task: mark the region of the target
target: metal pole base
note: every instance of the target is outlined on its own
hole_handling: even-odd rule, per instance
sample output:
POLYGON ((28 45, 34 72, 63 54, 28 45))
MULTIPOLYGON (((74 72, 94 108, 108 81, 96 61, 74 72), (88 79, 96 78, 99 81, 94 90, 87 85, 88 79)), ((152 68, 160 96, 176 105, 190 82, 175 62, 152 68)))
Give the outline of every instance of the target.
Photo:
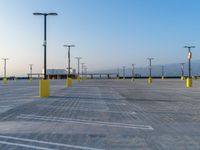
POLYGON ((185 80, 184 76, 181 76, 181 80, 185 80))
POLYGON ((66 86, 69 87, 73 86, 72 85, 72 78, 67 78, 66 82, 66 86))
POLYGON ((40 97, 49 97, 50 95, 50 81, 46 79, 47 80, 40 80, 40 97))
POLYGON ((148 84, 151 84, 153 81, 152 77, 149 77, 148 80, 148 84))
POLYGON ((192 87, 192 78, 189 78, 189 76, 186 80, 186 87, 188 88, 192 87))
POLYGON ((8 82, 7 78, 4 78, 3 80, 3 84, 7 84, 8 82))
POLYGON ((77 82, 80 83, 81 79, 80 77, 77 77, 77 82))

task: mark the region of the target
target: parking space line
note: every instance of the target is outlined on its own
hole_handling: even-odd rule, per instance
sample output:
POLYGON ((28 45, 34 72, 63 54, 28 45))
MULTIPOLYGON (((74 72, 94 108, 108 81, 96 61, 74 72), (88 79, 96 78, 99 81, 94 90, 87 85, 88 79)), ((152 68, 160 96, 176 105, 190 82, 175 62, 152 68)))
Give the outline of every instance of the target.
MULTIPOLYGON (((64 102, 72 102, 85 103, 89 103, 94 104, 92 103, 96 104, 100 104, 111 105, 128 105, 126 103, 116 102, 117 103, 113 102, 102 102, 94 101, 90 100, 92 101, 80 100, 76 100, 70 99, 70 100, 66 98, 64 101, 64 102)), ((52 101, 57 101, 57 99, 56 99, 52 101)), ((61 100, 62 101, 63 103, 63 100, 61 100)), ((50 100, 52 100, 51 98, 50 100)))
POLYGON ((43 147, 35 146, 24 144, 10 142, 2 141, 0 141, 0 144, 9 145, 15 146, 28 148, 40 150, 55 150, 57 149, 52 149, 43 147))
POLYGON ((125 111, 119 111, 121 110, 117 111, 112 111, 105 109, 83 109, 76 107, 69 107, 59 106, 55 106, 47 105, 49 106, 45 105, 39 105, 36 107, 48 108, 52 108, 66 110, 70 110, 68 111, 73 110, 79 111, 92 112, 97 112, 110 113, 125 114, 136 114, 136 112, 132 111, 133 112, 125 111))
MULTIPOLYGON (((21 138, 9 136, 0 135, 0 138, 4 139, 8 139, 20 141, 25 142, 30 142, 40 144, 45 144, 50 145, 63 147, 70 148, 85 150, 101 150, 103 149, 98 149, 89 147, 79 146, 66 144, 58 143, 43 141, 36 140, 30 139, 21 138)), ((57 149, 53 149, 44 147, 34 146, 35 145, 22 144, 14 142, 0 141, 0 144, 10 145, 23 147, 36 149, 41 150, 55 150, 57 149)))
POLYGON ((89 101, 76 101, 79 103, 89 103, 94 104, 92 103, 96 104, 100 104, 111 105, 127 105, 124 103, 117 103, 103 102, 89 101))
POLYGON ((113 127, 124 128, 135 129, 150 130, 154 130, 151 126, 147 125, 137 125, 121 123, 110 122, 98 121, 85 120, 79 119, 64 118, 58 117, 51 117, 35 115, 28 115, 22 114, 19 116, 17 116, 17 118, 22 119, 29 119, 36 120, 47 121, 56 122, 71 123, 82 124, 86 125, 101 126, 106 126, 113 127))

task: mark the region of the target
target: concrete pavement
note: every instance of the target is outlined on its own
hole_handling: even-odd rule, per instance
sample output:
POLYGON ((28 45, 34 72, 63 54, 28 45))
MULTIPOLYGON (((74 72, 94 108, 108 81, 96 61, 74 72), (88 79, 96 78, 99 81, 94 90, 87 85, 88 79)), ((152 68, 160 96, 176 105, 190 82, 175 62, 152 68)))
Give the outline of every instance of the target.
POLYGON ((10 150, 15 149, 23 150, 24 149, 35 149, 48 150, 57 149, 61 150, 70 149, 88 149, 92 150, 105 149, 116 149, 120 150, 125 149, 158 150, 191 149, 196 150, 200 149, 200 81, 194 81, 194 87, 189 89, 185 88, 184 81, 175 79, 155 80, 153 84, 147 86, 147 81, 143 79, 139 79, 134 82, 130 80, 88 80, 82 81, 80 85, 75 82, 73 86, 69 88, 65 88, 65 80, 51 80, 51 96, 48 98, 38 98, 39 83, 36 79, 31 83, 27 81, 17 81, 10 82, 6 85, 0 84, 0 149, 10 150))

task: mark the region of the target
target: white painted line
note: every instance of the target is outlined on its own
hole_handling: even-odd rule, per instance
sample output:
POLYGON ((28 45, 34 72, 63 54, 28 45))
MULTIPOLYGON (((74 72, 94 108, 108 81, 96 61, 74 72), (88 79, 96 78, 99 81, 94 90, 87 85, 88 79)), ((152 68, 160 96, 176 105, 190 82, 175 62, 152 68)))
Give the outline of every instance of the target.
POLYGON ((147 125, 137 125, 121 123, 110 122, 96 121, 87 120, 75 119, 68 118, 54 117, 41 116, 35 115, 28 115, 22 114, 19 116, 16 117, 18 118, 25 119, 29 119, 45 121, 59 122, 70 123, 68 122, 72 123, 83 124, 87 125, 104 126, 114 127, 123 128, 137 129, 150 130, 154 130, 151 126, 147 125))
POLYGON ((0 103, 15 103, 18 102, 16 103, 20 102, 33 101, 32 99, 23 99, 21 100, 3 100, 1 101, 0 99, 0 103))
POLYGON ((11 108, 9 107, 14 107, 12 106, 4 105, 6 106, 0 106, 0 107, 4 108, 7 107, 11 108))
MULTIPOLYGON (((126 103, 116 102, 111 102, 113 103, 109 102, 100 102, 91 100, 91 101, 82 100, 78 99, 80 100, 75 100, 73 99, 69 100, 70 98, 69 99, 67 98, 64 100, 67 101, 73 102, 76 103, 74 102, 81 103, 89 103, 94 104, 92 103, 97 104, 111 105, 128 105, 126 103)), ((57 98, 56 101, 58 100, 57 98)))
POLYGON ((99 104, 112 105, 127 105, 124 103, 114 103, 106 102, 102 102, 88 101, 76 101, 79 103, 90 103, 99 104))
MULTIPOLYGON (((30 142, 44 144, 52 145, 57 146, 71 148, 79 149, 84 150, 101 150, 103 149, 99 149, 88 147, 79 146, 66 144, 58 143, 43 141, 36 140, 30 139, 21 138, 8 136, 0 135, 0 138, 9 139, 21 141, 28 142, 30 142)), ((36 147, 31 145, 27 145, 15 143, 8 142, 8 145, 15 144, 16 146, 20 146, 20 145, 24 147, 37 149, 40 149, 36 147)), ((54 150, 56 149, 51 149, 43 147, 40 147, 41 150, 54 150)), ((0 143, 5 144, 3 143, 7 144, 3 141, 0 141, 0 143)))
MULTIPOLYGON (((114 105, 128 105, 126 103, 120 102, 110 102, 102 101, 100 102, 95 99, 96 98, 89 100, 91 101, 86 100, 82 100, 82 97, 73 98, 69 97, 67 97, 66 96, 65 101, 69 102, 67 101, 72 102, 87 103, 101 104, 114 105)), ((56 101, 59 99, 49 99, 49 101, 56 101)), ((86 97, 85 99, 87 99, 86 97)))
POLYGON ((127 114, 136 114, 136 112, 121 111, 120 110, 118 111, 110 111, 106 109, 83 109, 76 107, 69 107, 59 106, 45 105, 37 105, 37 107, 48 108, 52 108, 66 110, 70 110, 68 111, 72 110, 79 111, 92 112, 90 111, 94 112, 98 112, 111 113, 124 114, 122 113, 127 114))
POLYGON ((55 150, 57 149, 52 149, 43 147, 35 146, 24 144, 10 142, 2 141, 0 141, 0 144, 10 145, 15 146, 28 148, 40 150, 55 150))
POLYGON ((136 114, 136 112, 131 112, 131 114, 136 114))

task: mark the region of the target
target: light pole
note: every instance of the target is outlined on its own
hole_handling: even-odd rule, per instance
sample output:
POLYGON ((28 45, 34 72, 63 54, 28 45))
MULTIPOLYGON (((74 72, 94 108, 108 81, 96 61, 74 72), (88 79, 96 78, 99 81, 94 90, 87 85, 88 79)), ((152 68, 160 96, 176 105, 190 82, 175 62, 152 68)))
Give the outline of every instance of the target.
POLYGON ((87 68, 88 70, 87 66, 84 66, 85 74, 85 79, 87 79, 87 68))
POLYGON ((161 66, 162 72, 162 76, 161 78, 163 81, 164 77, 164 65, 161 66))
POLYGON ((149 61, 149 74, 148 83, 151 84, 152 82, 152 60, 155 58, 147 58, 149 61))
POLYGON ((30 70, 30 80, 32 80, 32 70, 33 64, 29 64, 30 70))
POLYGON ((56 13, 33 13, 33 15, 40 15, 44 16, 44 44, 43 42, 44 50, 44 78, 46 81, 47 77, 46 73, 47 67, 46 63, 47 64, 46 55, 47 51, 46 53, 47 49, 46 51, 47 47, 47 38, 46 34, 47 36, 46 29, 47 23, 46 19, 47 21, 47 16, 52 15, 50 16, 55 16, 58 14, 56 13))
POLYGON ((135 64, 132 64, 132 81, 134 81, 135 75, 135 64))
POLYGON ((6 70, 6 66, 8 58, 2 58, 2 59, 4 62, 4 80, 3 78, 4 83, 7 83, 7 79, 6 70))
POLYGON ((123 79, 125 79, 125 66, 123 66, 123 79))
POLYGON ((44 50, 44 79, 40 81, 40 97, 48 97, 50 94, 50 84, 48 80, 47 79, 47 73, 46 75, 47 67, 47 62, 46 58, 47 48, 47 38, 46 33, 47 35, 46 30, 47 23, 46 19, 47 21, 47 16, 55 16, 58 14, 56 13, 42 13, 36 12, 38 13, 33 13, 33 15, 44 16, 44 44, 43 42, 44 50))
POLYGON ((192 87, 192 83, 191 72, 191 59, 192 57, 191 48, 195 48, 195 46, 185 46, 183 47, 188 49, 188 77, 186 81, 186 87, 192 87))
POLYGON ((75 57, 76 60, 77 58, 78 64, 78 69, 77 67, 78 71, 78 78, 80 74, 80 59, 82 59, 82 57, 75 57))
POLYGON ((117 68, 117 79, 119 79, 119 68, 117 68))
POLYGON ((76 60, 77 58, 78 64, 78 71, 77 82, 80 83, 80 75, 79 77, 80 73, 80 59, 82 59, 82 57, 75 57, 76 60))
POLYGON ((68 87, 72 86, 72 78, 70 76, 70 68, 71 70, 70 63, 71 63, 70 56, 70 51, 71 47, 75 47, 75 45, 63 45, 64 47, 68 47, 68 74, 66 84, 67 88, 68 87))
POLYGON ((75 45, 64 45, 64 47, 68 47, 68 69, 67 67, 68 71, 68 78, 70 74, 70 68, 71 70, 70 63, 71 63, 70 56, 70 51, 71 47, 75 47, 75 45))
POLYGON ((82 79, 83 81, 83 77, 84 65, 85 63, 81 63, 82 73, 82 79))
POLYGON ((186 63, 180 63, 181 65, 181 80, 184 80, 184 64, 186 63))

